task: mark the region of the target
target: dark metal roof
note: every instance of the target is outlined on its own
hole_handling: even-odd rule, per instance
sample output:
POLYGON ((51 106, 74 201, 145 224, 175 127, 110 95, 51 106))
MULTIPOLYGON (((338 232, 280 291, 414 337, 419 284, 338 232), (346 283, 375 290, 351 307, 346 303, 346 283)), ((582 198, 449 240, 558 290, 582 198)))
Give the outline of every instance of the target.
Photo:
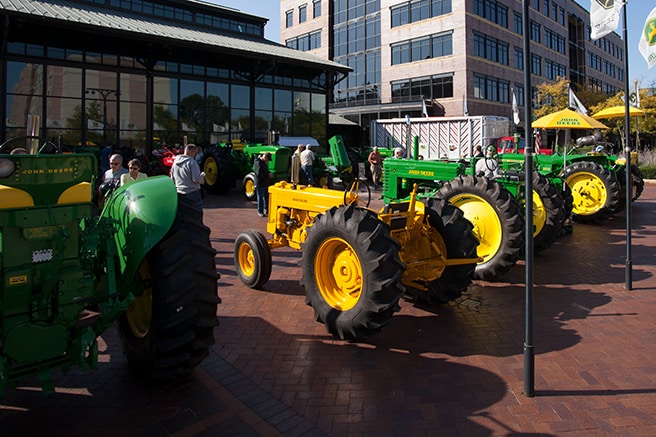
MULTIPOLYGON (((127 11, 114 10, 87 3, 78 3, 73 1, 59 0, 0 0, 0 7, 12 16, 42 19, 63 24, 90 27, 87 32, 92 32, 98 27, 113 31, 118 31, 137 40, 146 36, 168 41, 174 44, 183 42, 201 45, 221 53, 231 53, 260 59, 264 57, 289 64, 304 65, 348 74, 351 68, 335 62, 322 59, 304 52, 294 50, 268 40, 246 36, 242 37, 230 34, 189 27, 163 20, 156 17, 148 17, 131 14, 127 11)), ((226 8, 219 8, 222 12, 226 8)))

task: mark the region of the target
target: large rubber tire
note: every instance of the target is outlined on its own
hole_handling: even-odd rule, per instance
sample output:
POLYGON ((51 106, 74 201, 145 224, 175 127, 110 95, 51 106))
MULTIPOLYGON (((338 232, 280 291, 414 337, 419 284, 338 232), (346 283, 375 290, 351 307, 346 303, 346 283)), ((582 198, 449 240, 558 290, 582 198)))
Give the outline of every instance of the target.
POLYGON ((325 324, 329 333, 342 339, 355 339, 377 333, 389 323, 394 313, 400 309, 398 302, 404 290, 401 280, 405 267, 398 254, 399 245, 390 235, 389 229, 374 213, 351 204, 333 208, 316 217, 314 224, 308 230, 307 238, 303 247, 301 282, 306 291, 306 303, 313 307, 316 320, 325 324))
POLYGON ((118 327, 124 353, 132 370, 146 379, 155 381, 176 379, 186 375, 208 355, 208 349, 214 342, 214 327, 218 325, 217 306, 220 302, 217 293, 217 280, 219 276, 216 271, 215 252, 209 241, 210 230, 202 222, 202 212, 190 201, 182 196, 178 196, 179 203, 177 216, 169 232, 149 253, 139 271, 139 278, 144 286, 144 292, 118 320, 118 327))
POLYGON ((573 201, 573 216, 576 221, 582 223, 595 223, 607 219, 617 211, 620 203, 620 188, 615 177, 609 170, 594 162, 586 161, 572 163, 563 170, 563 177, 572 191, 573 201))
MULTIPOLYGON (((631 167, 631 200, 632 202, 638 199, 644 190, 644 180, 638 167, 632 164, 631 167)), ((616 174, 616 178, 620 187, 620 194, 621 200, 616 211, 623 210, 626 204, 625 200, 626 196, 626 174, 624 166, 620 166, 616 174)))
POLYGON ((224 151, 216 147, 205 149, 201 169, 206 173, 204 186, 208 193, 217 194, 226 194, 229 190, 235 186, 235 177, 233 169, 233 160, 228 148, 224 151))
POLYGON ((238 276, 241 281, 250 288, 259 289, 269 280, 272 268, 272 263, 271 252, 266 239, 260 232, 252 229, 248 229, 239 235, 235 241, 234 250, 234 261, 238 276))
POLYGON ((533 221, 534 229, 533 238, 534 251, 538 252, 542 251, 551 246, 556 239, 561 235, 566 211, 563 199, 557 189, 549 179, 534 171, 533 176, 533 221))
POLYGON ((255 173, 252 172, 245 175, 242 182, 242 191, 246 199, 252 201, 256 200, 255 181, 255 173))
POLYGON ((476 265, 475 278, 488 280, 493 279, 506 272, 517 263, 524 250, 524 223, 522 210, 519 204, 509 192, 498 183, 488 178, 468 175, 462 176, 445 183, 438 193, 438 197, 445 199, 461 209, 464 215, 474 226, 474 233, 480 242, 476 253, 484 260, 476 265))
MULTIPOLYGON (((426 205, 427 221, 440 234, 446 248, 447 259, 477 258, 476 252, 478 241, 473 231, 473 225, 464 216, 462 211, 445 200, 441 199, 429 199, 426 205)), ((424 292, 419 292, 416 297, 420 300, 432 304, 443 304, 459 298, 471 283, 476 267, 476 263, 447 266, 440 277, 427 285, 428 290, 424 292)))
POLYGON ((352 150, 348 150, 347 153, 348 158, 350 162, 352 170, 351 171, 352 179, 354 180, 358 178, 360 176, 359 171, 359 163, 363 161, 361 159, 360 157, 356 152, 352 150))

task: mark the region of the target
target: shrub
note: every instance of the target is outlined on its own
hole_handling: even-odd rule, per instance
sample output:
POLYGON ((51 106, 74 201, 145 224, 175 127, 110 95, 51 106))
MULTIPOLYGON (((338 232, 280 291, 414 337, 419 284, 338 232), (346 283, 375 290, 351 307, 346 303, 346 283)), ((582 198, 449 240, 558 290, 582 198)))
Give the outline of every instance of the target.
POLYGON ((656 179, 656 166, 652 165, 650 166, 642 166, 640 167, 640 171, 644 179, 656 179))

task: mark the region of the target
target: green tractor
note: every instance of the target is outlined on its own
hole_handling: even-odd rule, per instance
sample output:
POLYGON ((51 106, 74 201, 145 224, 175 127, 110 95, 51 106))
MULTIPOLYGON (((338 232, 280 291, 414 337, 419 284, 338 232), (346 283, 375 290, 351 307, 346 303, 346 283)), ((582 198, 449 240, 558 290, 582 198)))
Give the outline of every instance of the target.
POLYGON ((44 392, 53 393, 52 372, 58 369, 65 371, 71 367, 94 368, 98 362, 98 337, 116 321, 123 349, 131 369, 145 378, 156 381, 170 380, 186 375, 208 355, 208 347, 214 343, 213 329, 217 324, 217 274, 208 229, 202 222, 202 212, 184 197, 178 197, 173 182, 166 176, 152 177, 109 191, 101 211, 92 201, 97 174, 97 160, 92 154, 60 154, 57 146, 34 137, 24 137, 0 145, 0 391, 31 375, 38 375, 44 392), (28 153, 10 153, 14 149, 28 153))
MULTIPOLYGON (((234 150, 230 145, 220 144, 205 149, 201 167, 206 174, 206 188, 209 193, 218 194, 224 194, 234 187, 236 180, 241 180, 243 193, 248 200, 256 200, 253 167, 254 161, 257 156, 266 152, 272 154, 268 165, 271 173, 272 183, 290 178, 292 158, 295 149, 287 146, 256 144, 249 144, 234 150)), ((317 155, 313 171, 313 175, 317 186, 332 188, 334 179, 338 178, 347 184, 353 180, 351 165, 342 139, 339 135, 329 139, 330 155, 317 155)))
MULTIPOLYGON (((574 153, 577 149, 590 143, 590 137, 584 137, 578 140, 578 145, 565 154, 541 155, 536 155, 537 171, 553 181, 563 180, 566 186, 564 196, 571 195, 572 201, 572 216, 578 223, 598 223, 607 219, 622 209, 625 204, 626 160, 606 153, 607 144, 599 144, 594 147, 593 151, 583 154, 574 153)), ((637 165, 637 154, 633 152, 631 170, 632 192, 631 202, 635 200, 641 195, 644 188, 644 181, 637 165)), ((524 160, 523 154, 502 154, 502 165, 512 166, 524 160)))
MULTIPOLYGON (((475 174, 475 159, 460 162, 388 158, 383 161, 383 198, 385 203, 407 199, 414 185, 418 185, 418 198, 443 198, 461 209, 465 217, 474 224, 474 231, 479 240, 478 255, 484 260, 476 266, 475 276, 480 279, 494 279, 514 266, 524 253, 524 225, 523 214, 525 177, 522 171, 503 170, 496 178, 489 178, 475 174)), ((540 251, 549 247, 561 234, 566 212, 563 200, 554 185, 544 176, 533 173, 533 233, 535 250, 540 251)))

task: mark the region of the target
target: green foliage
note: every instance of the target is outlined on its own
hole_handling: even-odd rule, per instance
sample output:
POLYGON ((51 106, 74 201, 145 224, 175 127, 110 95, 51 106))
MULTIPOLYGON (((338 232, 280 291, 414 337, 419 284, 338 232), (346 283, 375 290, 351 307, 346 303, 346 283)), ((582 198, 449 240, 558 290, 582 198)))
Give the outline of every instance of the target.
POLYGON ((643 167, 640 167, 640 171, 644 179, 656 179, 656 166, 647 166, 643 167))

